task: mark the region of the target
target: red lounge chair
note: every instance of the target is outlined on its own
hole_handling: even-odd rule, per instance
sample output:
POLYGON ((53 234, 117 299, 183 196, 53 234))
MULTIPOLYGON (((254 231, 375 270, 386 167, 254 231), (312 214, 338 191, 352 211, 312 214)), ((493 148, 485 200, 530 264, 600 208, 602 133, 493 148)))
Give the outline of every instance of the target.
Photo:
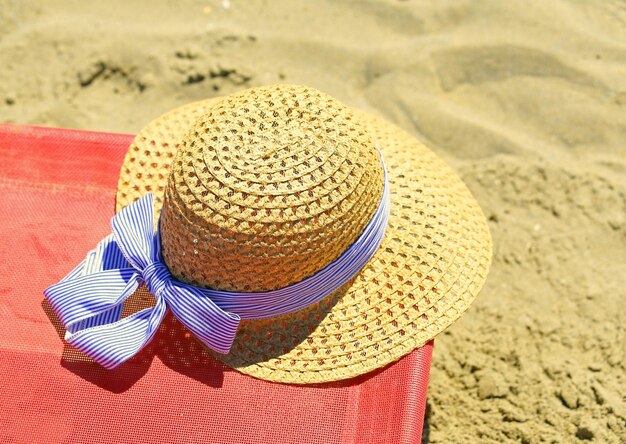
POLYGON ((210 357, 173 317, 167 317, 153 342, 134 358, 113 371, 105 370, 62 342, 64 330, 43 298, 42 289, 63 277, 102 238, 108 234, 120 166, 133 135, 103 133, 9 125, 0 125, 0 265, 0 442, 15 443, 159 443, 418 443, 421 438, 432 349, 432 342, 386 368, 351 380, 308 386, 274 384, 240 374, 210 357))

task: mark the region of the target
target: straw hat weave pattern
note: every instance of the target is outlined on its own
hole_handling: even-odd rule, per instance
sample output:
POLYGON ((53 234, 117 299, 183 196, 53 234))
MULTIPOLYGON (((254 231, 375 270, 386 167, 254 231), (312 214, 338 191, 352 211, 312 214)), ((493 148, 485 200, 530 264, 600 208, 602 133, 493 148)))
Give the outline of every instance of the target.
POLYGON ((277 289, 298 282, 333 262, 354 242, 377 209, 383 190, 383 168, 379 150, 386 164, 391 197, 391 213, 384 240, 372 258, 351 281, 320 302, 292 314, 268 319, 242 322, 230 354, 215 356, 240 371, 266 380, 294 383, 314 383, 349 378, 383 366, 418 348, 446 328, 466 310, 484 283, 491 259, 491 242, 487 224, 478 204, 462 181, 438 156, 402 130, 381 119, 346 106, 315 89, 286 85, 276 85, 243 91, 231 96, 189 104, 159 117, 137 135, 126 156, 118 184, 117 205, 118 210, 150 191, 155 195, 165 262, 175 278, 195 285, 229 291, 257 292, 277 289))

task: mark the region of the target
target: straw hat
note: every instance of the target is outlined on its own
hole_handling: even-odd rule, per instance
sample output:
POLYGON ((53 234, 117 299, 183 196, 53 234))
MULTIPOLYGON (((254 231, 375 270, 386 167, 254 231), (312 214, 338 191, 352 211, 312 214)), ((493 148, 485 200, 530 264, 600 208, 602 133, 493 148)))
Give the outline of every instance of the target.
POLYGON ((137 135, 124 160, 117 190, 117 211, 150 191, 155 195, 156 217, 160 216, 163 257, 173 276, 180 281, 219 290, 254 292, 272 290, 303 280, 339 257, 361 233, 381 201, 384 179, 379 150, 387 169, 391 198, 390 216, 385 236, 376 253, 352 280, 320 302, 291 314, 262 320, 242 321, 230 353, 214 355, 239 371, 267 380, 292 383, 316 383, 348 378, 385 366, 426 343, 456 320, 471 304, 485 281, 491 258, 491 239, 484 215, 464 183, 439 157, 407 133, 380 118, 346 106, 315 89, 289 85, 273 85, 185 105, 154 120, 137 135))

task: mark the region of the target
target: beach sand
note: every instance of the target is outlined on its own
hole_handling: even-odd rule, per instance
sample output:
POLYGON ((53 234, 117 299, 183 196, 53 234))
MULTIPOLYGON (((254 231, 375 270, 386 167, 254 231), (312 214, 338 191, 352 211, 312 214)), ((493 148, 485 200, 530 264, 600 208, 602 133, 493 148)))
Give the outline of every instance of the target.
POLYGON ((450 163, 464 179, 487 214, 494 239, 494 265, 483 292, 465 316, 436 340, 424 440, 433 443, 468 442, 626 442, 624 306, 626 295, 626 4, 618 1, 330 1, 250 1, 88 2, 65 0, 26 2, 0 0, 0 121, 134 133, 153 118, 181 104, 268 83, 289 82, 318 88, 345 102, 382 115, 414 134, 450 163))

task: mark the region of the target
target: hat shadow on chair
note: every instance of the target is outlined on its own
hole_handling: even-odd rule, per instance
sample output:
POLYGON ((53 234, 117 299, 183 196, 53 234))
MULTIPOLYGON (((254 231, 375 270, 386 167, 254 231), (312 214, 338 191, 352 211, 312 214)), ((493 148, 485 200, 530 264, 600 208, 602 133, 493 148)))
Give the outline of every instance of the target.
MULTIPOLYGON (((213 356, 212 352, 205 348, 199 340, 168 311, 152 341, 135 356, 114 369, 106 369, 90 358, 64 341, 65 328, 47 300, 45 298, 41 304, 43 310, 55 328, 64 345, 61 360, 61 365, 81 378, 113 393, 122 393, 129 389, 147 373, 155 356, 170 369, 200 382, 208 386, 218 388, 222 386, 225 372, 235 371, 213 356)), ((125 302, 122 314, 122 318, 153 305, 155 298, 142 286, 125 302)), ((302 329, 298 334, 290 336, 288 347, 294 347, 306 339, 310 332, 302 329)), ((341 297, 343 290, 328 297, 334 299, 329 303, 323 304, 324 312, 320 314, 320 321, 341 297)), ((268 334, 274 324, 277 332, 285 326, 279 323, 267 323, 268 334)))

